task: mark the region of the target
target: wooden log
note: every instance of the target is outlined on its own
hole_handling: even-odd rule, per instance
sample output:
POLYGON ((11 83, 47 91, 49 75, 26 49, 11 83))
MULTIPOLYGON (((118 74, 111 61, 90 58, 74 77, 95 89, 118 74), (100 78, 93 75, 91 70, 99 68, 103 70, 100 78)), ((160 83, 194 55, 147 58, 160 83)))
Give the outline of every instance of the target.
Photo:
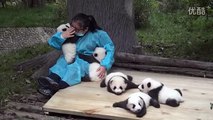
POLYGON ((204 77, 213 78, 213 71, 201 70, 189 68, 186 68, 172 67, 159 66, 149 65, 136 64, 128 63, 117 63, 117 62, 113 65, 119 67, 130 68, 140 70, 149 71, 156 72, 171 73, 180 74, 194 76, 200 77, 204 77))
POLYGON ((161 57, 154 56, 150 56, 134 54, 129 53, 117 52, 115 55, 115 57, 116 61, 121 62, 135 63, 142 64, 158 66, 163 66, 176 67, 191 68, 205 70, 213 70, 213 62, 206 62, 191 60, 186 60, 176 59, 161 57))
MULTIPOLYGON (((213 67, 213 63, 211 62, 205 62, 190 60, 183 60, 167 58, 154 56, 149 56, 134 54, 119 52, 115 54, 115 57, 116 61, 115 66, 130 68, 135 68, 143 70, 153 71, 160 72, 168 72, 172 73, 190 75, 204 77, 212 77, 213 67), (122 66, 120 63, 118 62, 122 62, 122 66), (136 64, 131 64, 133 63, 138 63, 136 64), (130 64, 130 65, 127 64, 131 63, 130 64)), ((36 57, 30 60, 25 61, 19 64, 15 65, 16 70, 26 70, 34 68, 40 65, 40 69, 35 72, 32 76, 32 78, 36 79, 40 76, 44 76, 48 74, 48 70, 51 66, 55 64, 56 61, 61 54, 61 52, 59 51, 54 50, 54 51, 48 53, 41 56, 36 57)))
POLYGON ((39 56, 36 57, 22 62, 15 65, 14 66, 15 69, 18 70, 27 70, 42 66, 44 66, 46 64, 51 64, 55 63, 56 59, 57 60, 61 53, 60 51, 55 50, 50 52, 49 52, 43 55, 39 56))

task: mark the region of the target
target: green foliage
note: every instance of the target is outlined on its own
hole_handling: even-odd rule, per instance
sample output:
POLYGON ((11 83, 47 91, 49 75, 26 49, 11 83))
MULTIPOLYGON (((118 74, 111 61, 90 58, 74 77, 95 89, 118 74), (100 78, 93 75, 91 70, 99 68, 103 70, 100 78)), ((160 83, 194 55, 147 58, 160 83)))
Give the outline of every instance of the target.
POLYGON ((151 14, 150 21, 150 27, 146 29, 142 29, 137 32, 137 34, 145 48, 146 52, 151 53, 154 55, 158 55, 166 57, 179 58, 183 58, 200 60, 209 61, 213 61, 213 56, 209 54, 213 53, 213 35, 212 31, 213 25, 213 18, 209 18, 209 20, 206 20, 206 17, 202 16, 190 16, 184 11, 179 11, 175 13, 163 13, 155 12, 151 14))
POLYGON ((0 105, 2 105, 3 104, 5 99, 9 96, 16 93, 17 94, 26 90, 27 87, 31 87, 35 86, 35 81, 31 80, 30 77, 34 71, 35 70, 30 70, 23 72, 14 70, 14 65, 18 63, 27 59, 29 59, 39 55, 41 55, 51 50, 52 50, 48 45, 44 44, 39 44, 34 46, 25 48, 22 49, 17 51, 13 51, 7 54, 1 54, 0 57, 1 61, 0 62, 1 66, 0 67, 0 105))
POLYGON ((36 27, 40 26, 49 27, 54 27, 66 21, 66 15, 63 16, 65 17, 58 16, 60 15, 58 10, 61 8, 56 4, 54 3, 50 3, 52 4, 46 4, 46 6, 41 8, 33 8, 15 7, 0 8, 0 27, 36 27))
POLYGON ((158 0, 159 4, 159 10, 163 12, 174 12, 182 7, 181 0, 158 0))
POLYGON ((207 6, 211 4, 209 3, 213 0, 186 0, 189 6, 191 6, 198 7, 196 6, 202 7, 206 7, 207 6))
POLYGON ((57 5, 56 14, 57 12, 56 16, 58 20, 59 18, 61 23, 65 23, 65 22, 68 18, 67 19, 68 14, 67 1, 68 0, 57 0, 56 5, 57 5))
POLYGON ((147 1, 149 0, 134 0, 134 5, 135 19, 134 17, 135 27, 138 28, 143 27, 143 28, 148 26, 149 22, 148 19, 150 11, 150 2, 147 1))

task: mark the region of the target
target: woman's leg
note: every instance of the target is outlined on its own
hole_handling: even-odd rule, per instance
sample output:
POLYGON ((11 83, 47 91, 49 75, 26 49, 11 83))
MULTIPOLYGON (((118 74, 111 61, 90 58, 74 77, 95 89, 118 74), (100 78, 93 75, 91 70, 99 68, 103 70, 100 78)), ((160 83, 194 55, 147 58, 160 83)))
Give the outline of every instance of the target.
POLYGON ((46 77, 43 76, 39 77, 38 81, 39 85, 45 88, 49 88, 56 91, 59 89, 59 84, 60 78, 57 74, 51 73, 46 77))
POLYGON ((44 79, 40 79, 38 91, 39 93, 45 96, 50 97, 56 93, 59 89, 63 89, 69 86, 66 82, 62 81, 61 79, 57 74, 51 73, 52 74, 48 75, 48 77, 44 77, 44 79), (51 83, 45 84, 46 83, 49 81, 47 80, 50 79, 54 80, 54 82, 57 82, 58 86, 58 88, 57 89, 50 87, 52 86, 47 85, 51 83), (49 78, 47 79, 45 78, 49 78), (45 81, 47 82, 44 82, 45 81))

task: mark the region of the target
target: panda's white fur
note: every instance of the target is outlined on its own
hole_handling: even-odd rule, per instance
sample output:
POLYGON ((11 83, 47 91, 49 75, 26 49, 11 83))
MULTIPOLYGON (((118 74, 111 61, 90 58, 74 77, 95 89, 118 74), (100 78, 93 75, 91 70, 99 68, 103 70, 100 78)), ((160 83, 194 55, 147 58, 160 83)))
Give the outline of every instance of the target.
POLYGON ((112 73, 109 73, 111 74, 107 75, 105 80, 105 84, 108 85, 109 82, 111 82, 110 86, 109 86, 112 91, 118 94, 119 94, 125 91, 127 86, 127 84, 125 84, 125 82, 124 78, 128 80, 127 75, 124 74, 120 72, 116 72, 112 73), (116 89, 112 89, 115 87, 116 85, 116 89), (123 89, 120 89, 121 86, 123 89))
POLYGON ((145 92, 143 93, 148 93, 151 97, 155 96, 159 102, 160 103, 164 104, 168 104, 168 105, 172 106, 174 105, 171 105, 166 102, 169 102, 171 100, 175 101, 177 103, 174 106, 174 107, 178 106, 179 104, 180 103, 184 101, 182 95, 183 94, 174 89, 168 88, 168 87, 163 85, 162 83, 151 78, 148 78, 144 79, 138 87, 140 91, 145 92), (160 89, 156 91, 153 91, 157 89, 160 89))
MULTIPOLYGON (((98 64, 100 63, 94 62, 90 64, 89 69, 89 76, 91 81, 99 81, 103 80, 98 77, 98 76, 100 72, 96 70, 98 70, 98 68, 102 65, 98 64)), ((93 57, 100 62, 105 58, 106 54, 106 50, 104 48, 100 47, 96 47, 93 53, 93 57)), ((106 71, 105 75, 105 77, 107 73, 106 71)))
POLYGON ((122 84, 120 83, 124 83, 124 79, 122 77, 126 78, 127 79, 128 79, 127 75, 123 74, 125 73, 119 72, 113 72, 109 74, 108 74, 105 79, 105 84, 107 85, 110 80, 113 80, 110 78, 114 77, 114 79, 118 79, 115 81, 119 81, 116 83, 122 84))
POLYGON ((119 102, 114 103, 113 106, 114 107, 120 107, 130 111, 137 115, 137 117, 141 117, 145 115, 146 113, 147 108, 151 105, 157 108, 161 107, 160 106, 158 102, 150 97, 149 95, 141 92, 138 92, 130 94, 126 100, 119 102))
POLYGON ((108 74, 104 80, 102 81, 100 86, 103 87, 107 87, 108 92, 115 93, 113 94, 119 95, 123 93, 124 92, 129 89, 136 88, 139 86, 137 85, 136 84, 132 82, 132 77, 121 72, 113 72, 109 74, 108 74))
POLYGON ((137 93, 130 94, 128 98, 127 107, 129 109, 133 112, 137 112, 137 111, 142 109, 144 107, 148 108, 149 104, 150 106, 150 101, 151 97, 148 95, 144 93, 140 92, 135 92, 137 93), (143 101, 145 103, 145 107, 143 103, 143 101), (134 109, 133 106, 133 105, 135 105, 134 109))
MULTIPOLYGON (((72 63, 75 58, 76 54, 76 44, 74 43, 64 43, 66 44, 62 44, 62 51, 66 61, 67 61, 68 64, 72 63)), ((63 32, 67 30, 69 27, 70 29, 70 24, 68 23, 66 24, 62 24, 57 28, 57 32, 63 32)))

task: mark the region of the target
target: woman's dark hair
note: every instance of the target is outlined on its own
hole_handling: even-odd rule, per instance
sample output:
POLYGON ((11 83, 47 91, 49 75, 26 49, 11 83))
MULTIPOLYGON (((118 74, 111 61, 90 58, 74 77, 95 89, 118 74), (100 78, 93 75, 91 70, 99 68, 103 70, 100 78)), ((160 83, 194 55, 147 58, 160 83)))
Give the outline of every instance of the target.
POLYGON ((81 26, 84 30, 87 26, 88 27, 88 31, 95 32, 97 28, 98 29, 101 30, 101 29, 97 24, 96 20, 95 19, 92 15, 88 15, 81 13, 77 14, 77 15, 73 17, 71 21, 79 21, 80 28, 81 26))

